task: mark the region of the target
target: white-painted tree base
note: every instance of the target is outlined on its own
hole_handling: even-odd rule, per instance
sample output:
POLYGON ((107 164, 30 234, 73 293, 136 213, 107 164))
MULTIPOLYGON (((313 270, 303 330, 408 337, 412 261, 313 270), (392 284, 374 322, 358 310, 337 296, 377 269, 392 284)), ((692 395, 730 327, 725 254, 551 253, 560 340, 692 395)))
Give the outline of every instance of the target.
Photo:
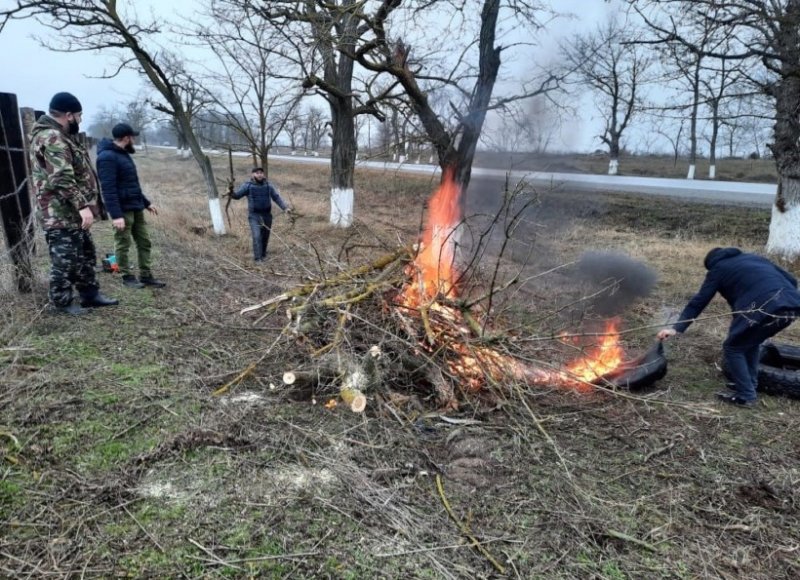
POLYGON ((224 235, 226 231, 224 223, 223 215, 219 198, 212 199, 209 199, 209 207, 212 220, 212 224, 215 234, 220 235, 224 235))
POLYGON ((768 253, 792 260, 800 256, 800 227, 797 226, 800 222, 800 206, 791 207, 783 213, 773 206, 768 239, 766 249, 768 253))
POLYGON ((710 165, 709 167, 709 171, 708 175, 709 179, 715 179, 716 177, 716 166, 714 165, 710 165))
POLYGON ((690 164, 689 167, 687 174, 687 179, 691 180, 695 179, 696 165, 694 164, 690 164))
POLYGON ((617 159, 612 159, 609 161, 609 165, 608 174, 611 175, 616 175, 618 174, 619 166, 619 160, 617 159))
POLYGON ((335 226, 342 227, 349 227, 353 221, 354 197, 354 190, 350 188, 343 189, 339 188, 331 188, 331 212, 330 223, 335 226))
POLYGON ((182 159, 188 159, 191 155, 191 151, 188 149, 181 149, 179 154, 182 159))

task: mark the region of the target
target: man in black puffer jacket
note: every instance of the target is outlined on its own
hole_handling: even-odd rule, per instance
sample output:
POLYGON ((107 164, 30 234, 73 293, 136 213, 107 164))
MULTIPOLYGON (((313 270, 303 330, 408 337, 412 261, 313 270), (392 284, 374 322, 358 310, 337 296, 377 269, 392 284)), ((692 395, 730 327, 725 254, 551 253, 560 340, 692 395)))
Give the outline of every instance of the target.
POLYGON ((144 195, 140 185, 136 167, 131 157, 135 151, 134 138, 140 134, 125 122, 112 127, 113 140, 105 139, 101 140, 97 147, 97 171, 103 199, 108 212, 111 216, 114 232, 116 260, 123 277, 123 285, 133 288, 142 288, 146 286, 161 288, 167 284, 154 278, 152 272, 151 243, 144 215, 145 210, 157 216, 157 210, 144 195), (133 275, 128 255, 132 240, 135 242, 138 256, 139 280, 133 275))
POLYGON ((276 188, 266 179, 262 168, 257 167, 252 170, 252 178, 230 195, 234 199, 240 199, 247 196, 248 200, 248 219, 252 236, 253 257, 256 262, 261 262, 266 257, 272 222, 272 204, 273 200, 284 212, 291 212, 290 208, 280 195, 276 188))
POLYGON ((754 254, 745 253, 737 248, 715 248, 708 253, 704 262, 707 272, 705 280, 699 291, 688 303, 679 317, 679 321, 670 328, 660 330, 657 335, 660 341, 685 331, 707 306, 718 291, 734 312, 728 335, 723 344, 725 362, 734 383, 736 394, 719 393, 718 397, 728 403, 750 406, 756 401, 760 344, 790 325, 800 313, 800 295, 795 277, 767 259, 754 254))

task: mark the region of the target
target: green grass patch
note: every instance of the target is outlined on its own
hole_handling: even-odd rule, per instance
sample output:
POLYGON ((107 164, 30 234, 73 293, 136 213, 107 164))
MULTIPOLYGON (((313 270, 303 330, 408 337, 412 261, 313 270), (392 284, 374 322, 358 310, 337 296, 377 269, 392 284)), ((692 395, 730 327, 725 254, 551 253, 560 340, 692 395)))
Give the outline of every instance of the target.
MULTIPOLYGON (((55 455, 65 461, 79 471, 95 472, 109 469, 121 465, 137 456, 154 448, 162 439, 160 431, 153 427, 144 426, 132 429, 118 438, 114 435, 125 430, 125 423, 120 423, 119 417, 112 413, 104 413, 96 417, 50 426, 51 443, 55 455)), ((135 419, 131 419, 131 424, 135 423, 135 419)))
POLYGON ((134 365, 120 362, 115 362, 110 365, 110 369, 115 378, 128 386, 139 386, 146 383, 151 383, 162 377, 166 374, 167 369, 161 365, 151 364, 134 365))

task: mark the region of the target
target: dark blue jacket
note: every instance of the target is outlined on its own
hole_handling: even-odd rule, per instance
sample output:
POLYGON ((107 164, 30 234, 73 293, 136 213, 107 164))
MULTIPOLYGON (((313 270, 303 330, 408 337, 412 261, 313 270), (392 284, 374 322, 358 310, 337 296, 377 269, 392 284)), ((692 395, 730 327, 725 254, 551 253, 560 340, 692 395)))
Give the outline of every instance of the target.
POLYGON ((100 141, 97 146, 97 171, 103 199, 108 212, 112 219, 122 218, 124 212, 144 210, 152 204, 144 195, 140 185, 136 167, 129 153, 115 144, 112 140, 105 138, 100 141))
POLYGON ((272 205, 273 200, 282 210, 286 211, 287 205, 280 195, 276 188, 267 180, 260 183, 254 180, 250 180, 238 188, 232 195, 232 199, 240 199, 247 196, 249 213, 254 214, 267 214, 271 213, 272 205))
POLYGON ((760 323, 770 314, 791 314, 800 313, 800 294, 797 289, 797 280, 789 273, 765 258, 754 254, 744 253, 737 248, 716 248, 707 255, 705 265, 708 271, 705 280, 697 293, 687 304, 674 327, 678 332, 684 332, 692 322, 705 308, 717 292, 727 301, 733 311, 749 312, 744 315, 735 315, 731 327, 731 333, 739 326, 745 327, 760 323), (758 310, 764 312, 751 312, 758 310))

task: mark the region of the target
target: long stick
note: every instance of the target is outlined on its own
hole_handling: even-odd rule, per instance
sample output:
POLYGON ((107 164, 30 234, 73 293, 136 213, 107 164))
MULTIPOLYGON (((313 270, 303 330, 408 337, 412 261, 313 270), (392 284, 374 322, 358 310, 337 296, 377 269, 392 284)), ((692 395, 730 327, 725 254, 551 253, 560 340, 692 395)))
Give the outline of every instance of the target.
POLYGON ((464 535, 471 541, 473 546, 493 565, 498 572, 505 575, 505 567, 496 560, 472 533, 467 525, 458 519, 454 513, 444 492, 441 476, 437 473, 436 478, 436 486, 443 504, 449 516, 456 524, 464 535))

